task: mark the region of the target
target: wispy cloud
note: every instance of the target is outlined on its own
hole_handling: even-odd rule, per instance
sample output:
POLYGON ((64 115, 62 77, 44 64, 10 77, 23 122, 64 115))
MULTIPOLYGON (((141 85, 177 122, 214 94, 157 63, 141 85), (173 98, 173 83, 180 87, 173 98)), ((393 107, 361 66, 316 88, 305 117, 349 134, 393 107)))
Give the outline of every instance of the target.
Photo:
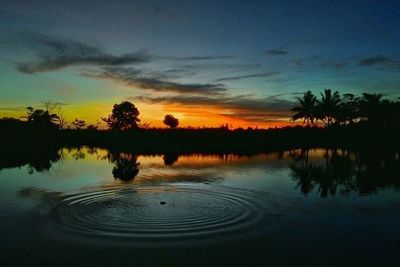
POLYGON ((265 53, 269 56, 279 56, 288 54, 290 48, 302 45, 311 45, 316 44, 322 42, 322 40, 318 38, 305 38, 303 39, 296 39, 292 40, 281 46, 280 47, 267 49, 265 53))
POLYGON ((28 34, 24 36, 26 43, 36 54, 37 58, 30 62, 17 63, 17 69, 21 72, 31 74, 37 72, 44 72, 58 70, 73 65, 86 65, 109 66, 115 66, 127 64, 134 64, 148 62, 151 58, 151 56, 143 52, 138 52, 120 55, 118 56, 108 54, 93 46, 90 46, 79 42, 62 39, 36 34, 28 34))
POLYGON ((18 46, 24 46, 33 51, 36 55, 36 59, 28 62, 23 62, 17 63, 17 68, 20 72, 28 74, 39 72, 46 72, 58 70, 70 66, 86 65, 99 66, 112 66, 135 65, 152 61, 161 61, 165 60, 180 61, 201 61, 227 59, 233 58, 233 56, 219 55, 191 56, 173 57, 159 56, 140 51, 118 55, 114 55, 107 53, 99 48, 76 41, 59 38, 28 32, 21 34, 17 34, 14 38, 14 43, 18 43, 18 46))
POLYGON ((311 55, 311 56, 299 58, 294 58, 290 61, 298 67, 319 67, 339 70, 348 67, 352 68, 361 67, 377 67, 383 69, 395 69, 400 68, 400 59, 383 55, 378 55, 362 57, 356 57, 344 58, 340 59, 331 57, 326 57, 318 55, 311 55))
POLYGON ((377 56, 366 57, 359 60, 358 65, 365 66, 384 66, 391 67, 400 68, 400 61, 398 58, 394 58, 382 55, 375 55, 377 56))
POLYGON ((157 57, 160 59, 169 59, 179 61, 198 61, 211 60, 228 59, 232 59, 236 57, 232 56, 216 55, 213 55, 209 56, 192 56, 174 57, 157 57))
POLYGON ((224 81, 229 81, 245 79, 250 78, 265 77, 274 76, 280 74, 277 72, 267 72, 265 73, 260 73, 245 75, 232 76, 220 78, 215 81, 219 82, 224 81))
POLYGON ((305 57, 292 59, 291 62, 298 67, 309 66, 319 67, 333 69, 340 69, 345 67, 352 63, 350 59, 346 60, 336 59, 329 57, 325 57, 318 55, 312 55, 305 57))
POLYGON ((282 48, 277 48, 275 49, 270 49, 266 51, 266 54, 272 56, 284 55, 288 54, 288 51, 282 48))
POLYGON ((210 96, 189 96, 180 95, 176 96, 161 96, 157 97, 153 96, 142 96, 132 97, 131 100, 144 102, 152 104, 178 104, 176 105, 197 108, 213 108, 219 110, 219 114, 237 119, 262 122, 275 121, 284 118, 289 118, 290 114, 290 109, 295 104, 293 101, 282 98, 281 95, 267 97, 265 98, 255 98, 249 95, 229 96, 214 97, 210 96))
POLYGON ((99 74, 95 74, 95 77, 110 79, 122 82, 128 85, 137 87, 141 89, 149 90, 157 92, 173 92, 187 94, 200 94, 221 95, 227 90, 223 84, 217 83, 214 84, 210 83, 183 83, 168 81, 160 78, 164 74, 152 73, 144 73, 143 71, 129 67, 106 67, 103 72, 99 74))
POLYGON ((46 72, 55 71, 70 66, 96 66, 100 68, 91 73, 83 73, 84 76, 89 76, 93 78, 105 78, 123 82, 128 85, 147 90, 151 90, 155 92, 172 92, 188 94, 202 94, 219 95, 227 90, 222 83, 184 83, 170 80, 180 78, 178 74, 187 73, 187 70, 171 70, 163 72, 155 72, 144 69, 144 65, 138 67, 142 63, 147 63, 157 61, 182 61, 190 63, 192 61, 204 61, 234 58, 232 56, 216 55, 197 56, 169 57, 152 55, 143 51, 115 56, 105 52, 97 47, 84 44, 80 42, 47 36, 29 32, 22 35, 17 35, 15 42, 22 40, 26 47, 34 52, 36 56, 34 60, 27 62, 23 62, 17 63, 17 68, 21 73, 31 74, 39 72, 46 72))

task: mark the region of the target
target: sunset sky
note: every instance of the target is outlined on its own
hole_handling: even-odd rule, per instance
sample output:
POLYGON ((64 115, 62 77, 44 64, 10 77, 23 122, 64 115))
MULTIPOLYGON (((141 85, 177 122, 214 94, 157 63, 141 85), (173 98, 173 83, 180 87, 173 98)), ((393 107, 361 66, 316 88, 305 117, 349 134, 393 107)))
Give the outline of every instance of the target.
POLYGON ((170 113, 179 118, 182 126, 219 126, 224 123, 237 127, 257 126, 262 127, 277 126, 289 123, 290 109, 298 96, 308 89, 317 94, 327 87, 345 93, 375 92, 384 94, 387 99, 400 98, 400 1, 352 1, 282 1, 98 1, 34 1, 0 0, 0 117, 9 116, 17 117, 23 115, 27 106, 40 107, 41 100, 51 100, 64 103, 63 109, 68 120, 79 118, 93 123, 110 113, 113 104, 126 100, 133 102, 141 111, 140 120, 153 126, 161 126, 164 114, 170 113))

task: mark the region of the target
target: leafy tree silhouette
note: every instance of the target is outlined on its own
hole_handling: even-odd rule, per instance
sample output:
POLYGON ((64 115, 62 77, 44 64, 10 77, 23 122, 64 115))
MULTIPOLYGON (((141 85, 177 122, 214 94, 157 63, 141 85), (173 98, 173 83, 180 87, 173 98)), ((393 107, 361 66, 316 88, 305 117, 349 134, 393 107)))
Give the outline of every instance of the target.
POLYGON ((163 122, 165 125, 170 127, 171 128, 176 128, 179 124, 179 120, 172 115, 170 114, 166 114, 168 115, 165 115, 163 122))
POLYGON ((39 109, 35 109, 31 107, 27 107, 27 116, 23 116, 27 119, 27 122, 36 126, 42 127, 45 128, 57 128, 58 126, 57 127, 58 116, 55 114, 53 114, 46 110, 39 109))
POLYGON ((140 113, 133 103, 125 101, 118 104, 114 104, 112 112, 107 118, 101 118, 107 125, 111 130, 125 130, 129 129, 138 128, 138 123, 140 120, 138 117, 140 113))

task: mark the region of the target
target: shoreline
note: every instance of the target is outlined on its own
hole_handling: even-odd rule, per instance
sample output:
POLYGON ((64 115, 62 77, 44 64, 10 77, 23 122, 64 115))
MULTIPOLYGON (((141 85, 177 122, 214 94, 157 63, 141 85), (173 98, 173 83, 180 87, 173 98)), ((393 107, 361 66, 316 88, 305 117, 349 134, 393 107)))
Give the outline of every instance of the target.
POLYGON ((33 128, 24 126, 17 129, 1 129, 0 137, 3 141, 2 151, 16 150, 42 150, 66 147, 79 147, 83 146, 103 148, 113 151, 125 151, 143 154, 162 154, 211 153, 254 154, 282 150, 314 148, 339 148, 355 150, 374 149, 392 150, 397 151, 400 147, 400 127, 372 127, 368 125, 357 125, 353 126, 340 126, 327 128, 311 127, 296 127, 272 129, 232 130, 217 128, 191 129, 134 129, 125 131, 91 130, 50 130, 33 128))

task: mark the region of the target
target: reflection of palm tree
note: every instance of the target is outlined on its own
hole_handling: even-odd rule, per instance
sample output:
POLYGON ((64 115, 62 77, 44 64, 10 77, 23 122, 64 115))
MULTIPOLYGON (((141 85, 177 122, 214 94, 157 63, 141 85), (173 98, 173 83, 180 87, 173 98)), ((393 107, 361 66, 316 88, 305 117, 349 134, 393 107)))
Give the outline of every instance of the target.
POLYGON ((303 96, 302 98, 298 97, 299 104, 300 105, 293 108, 292 111, 296 112, 297 113, 292 116, 293 121, 295 121, 299 119, 303 119, 303 123, 312 124, 314 123, 315 115, 315 105, 317 101, 316 97, 313 95, 311 91, 307 91, 303 96))
POLYGON ((327 125, 331 125, 333 121, 333 119, 337 117, 339 106, 340 101, 340 96, 338 92, 336 91, 332 93, 331 89, 325 89, 323 94, 322 92, 321 95, 321 99, 319 102, 319 109, 321 117, 324 121, 326 121, 327 125))
POLYGON ((347 180, 351 179, 352 175, 352 165, 349 157, 339 156, 339 154, 335 151, 326 150, 324 154, 325 160, 325 166, 321 165, 310 163, 308 157, 308 150, 306 153, 302 152, 301 156, 297 158, 291 167, 294 179, 298 181, 302 193, 306 195, 313 190, 315 186, 318 186, 318 191, 320 192, 320 196, 325 198, 329 195, 335 195, 339 184, 348 185, 347 180))
POLYGON ((309 166, 309 151, 308 149, 300 151, 300 154, 292 154, 292 158, 293 157, 295 162, 301 163, 299 164, 292 164, 291 167, 293 177, 298 180, 298 181, 297 185, 300 187, 300 191, 305 195, 312 191, 314 186, 312 182, 312 177, 311 172, 312 166, 309 166))
POLYGON ((297 184, 300 188, 301 194, 302 192, 305 196, 306 195, 312 191, 314 186, 313 183, 311 173, 312 172, 310 166, 304 165, 299 166, 295 165, 291 166, 292 171, 292 175, 298 182, 297 184))
POLYGON ((330 150, 325 153, 326 160, 324 165, 310 163, 308 159, 308 153, 301 152, 299 156, 293 157, 293 162, 291 166, 292 174, 303 194, 307 194, 317 186, 321 197, 326 197, 329 195, 335 195, 338 187, 342 187, 344 193, 354 191, 363 194, 367 194, 377 192, 378 188, 383 187, 392 186, 398 188, 400 187, 400 159, 397 153, 372 153, 367 151, 363 151, 356 153, 351 153, 344 151, 340 153, 335 150, 330 150))

